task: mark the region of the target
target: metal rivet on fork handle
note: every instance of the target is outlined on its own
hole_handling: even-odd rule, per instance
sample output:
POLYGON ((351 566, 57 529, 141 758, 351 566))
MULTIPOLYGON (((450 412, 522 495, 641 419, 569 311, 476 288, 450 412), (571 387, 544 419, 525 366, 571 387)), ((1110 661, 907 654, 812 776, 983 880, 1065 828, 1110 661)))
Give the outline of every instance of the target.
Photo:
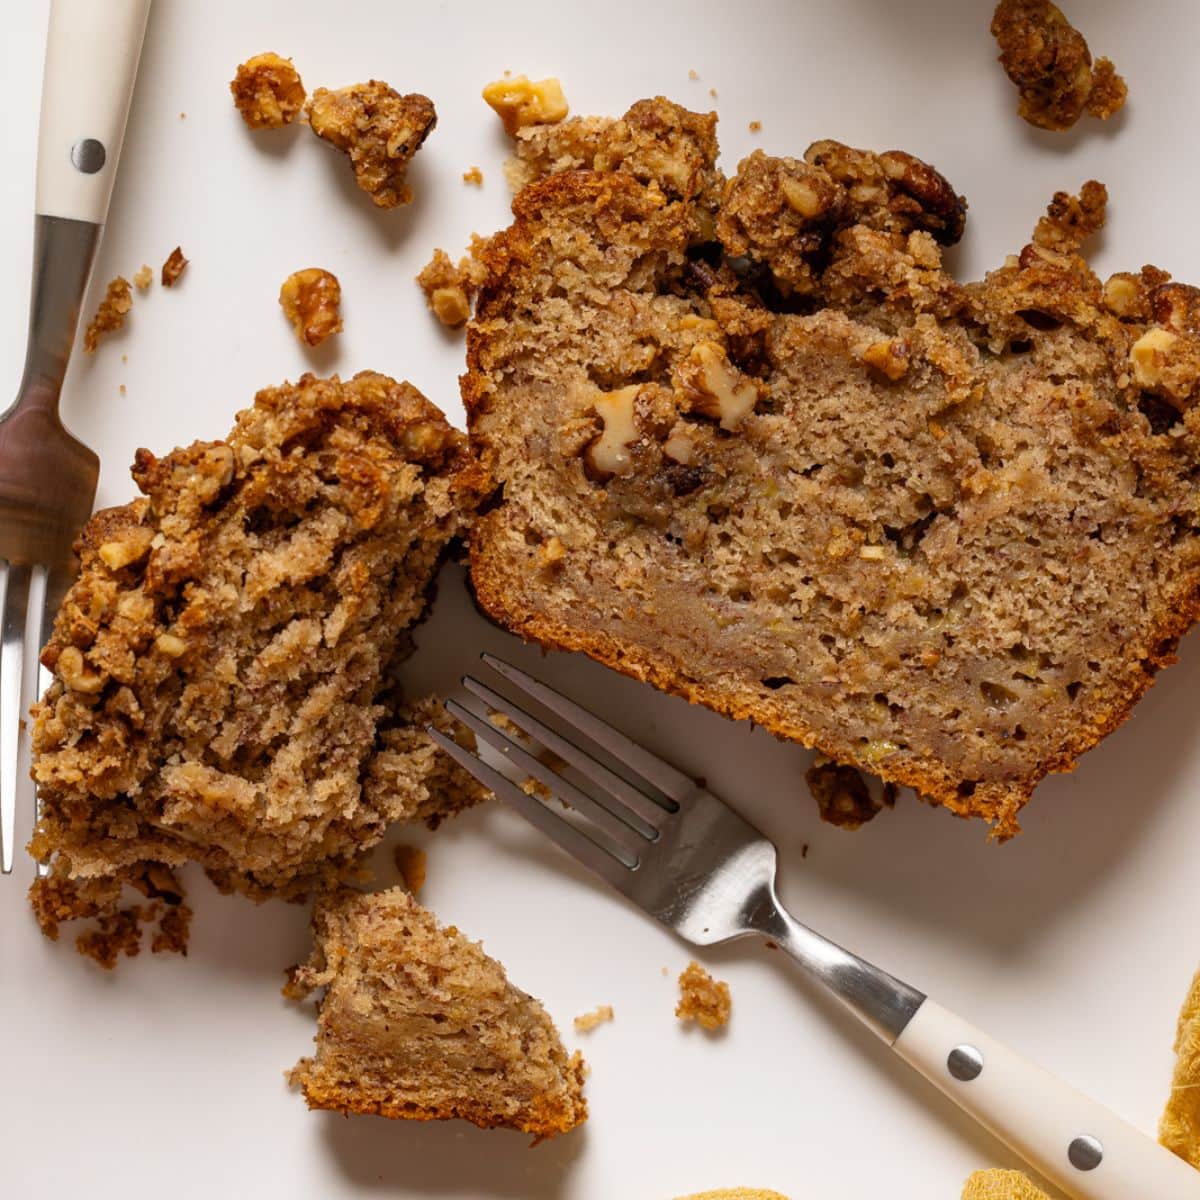
POLYGON ((92 138, 82 138, 71 147, 71 160, 76 169, 85 174, 95 174, 103 168, 107 157, 105 146, 99 140, 92 138))
POLYGON ((1089 1135, 1081 1135, 1072 1140, 1068 1148, 1068 1158, 1072 1165, 1081 1171, 1090 1171, 1099 1166, 1103 1158, 1103 1147, 1098 1139, 1089 1135))
POLYGON ((981 1052, 974 1046, 967 1044, 963 1044, 954 1048, 950 1053, 947 1059, 947 1068, 951 1076, 959 1081, 966 1082, 972 1081, 980 1075, 983 1069, 983 1058, 981 1052))

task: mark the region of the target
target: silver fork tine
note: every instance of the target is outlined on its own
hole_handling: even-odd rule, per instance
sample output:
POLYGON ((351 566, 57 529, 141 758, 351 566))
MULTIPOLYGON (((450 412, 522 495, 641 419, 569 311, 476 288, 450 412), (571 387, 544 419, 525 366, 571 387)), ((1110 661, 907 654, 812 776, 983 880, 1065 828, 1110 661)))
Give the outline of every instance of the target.
POLYGON ((426 730, 438 746, 563 849, 613 885, 623 890, 628 887, 629 868, 609 847, 602 844, 599 838, 583 831, 552 810, 535 797, 528 794, 478 757, 430 724, 426 730))
POLYGON ((12 872, 14 858, 18 785, 18 763, 22 710, 25 639, 31 572, 29 566, 6 564, 2 611, 0 619, 0 872, 8 874, 12 872))
MULTIPOLYGON (((663 805, 648 797, 572 742, 568 741, 525 710, 473 677, 467 675, 462 681, 464 687, 495 710, 505 715, 544 746, 628 808, 653 829, 658 829, 657 823, 668 813, 678 811, 678 805, 668 799, 663 805)), ((651 832, 643 835, 651 838, 651 832)))
POLYGON ((629 866, 636 865, 638 850, 632 834, 641 842, 652 841, 657 837, 657 831, 633 813, 627 812, 615 800, 608 804, 586 794, 533 755, 488 721, 479 717, 457 701, 451 699, 444 702, 445 710, 470 728, 476 735, 549 789, 557 796, 597 825, 627 857, 629 866))
POLYGON ((514 666, 485 652, 480 657, 485 664, 533 698, 620 762, 624 763, 670 800, 678 802, 695 793, 697 786, 694 780, 651 753, 628 737, 557 691, 514 666))
MULTIPOLYGON (((40 663, 41 650, 47 640, 68 581, 39 565, 33 568, 29 606, 32 627, 27 631, 27 652, 25 666, 25 694, 22 701, 22 714, 28 723, 31 705, 50 687, 52 673, 40 663)), ((32 811, 34 826, 40 821, 41 811, 38 790, 31 773, 32 728, 21 741, 18 788, 18 811, 32 811)), ((37 876, 42 877, 49 872, 49 863, 39 862, 34 865, 37 876)))

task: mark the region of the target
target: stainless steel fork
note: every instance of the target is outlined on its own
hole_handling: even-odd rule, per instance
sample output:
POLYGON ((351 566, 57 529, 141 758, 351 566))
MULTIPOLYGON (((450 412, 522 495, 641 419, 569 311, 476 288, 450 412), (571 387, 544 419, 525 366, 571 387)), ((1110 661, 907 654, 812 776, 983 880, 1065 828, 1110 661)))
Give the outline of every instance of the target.
POLYGON ((561 847, 686 941, 702 947, 755 934, 772 939, 905 1061, 1069 1195, 1084 1200, 1179 1200, 1200 1198, 1200 1174, 1108 1110, 1022 1058, 899 979, 832 942, 790 916, 775 894, 777 849, 764 835, 708 790, 563 695, 511 665, 485 654, 482 661, 551 716, 568 736, 474 677, 463 679, 465 689, 575 771, 579 786, 493 723, 456 700, 448 700, 445 708, 522 773, 539 781, 560 804, 544 802, 431 726, 428 732, 444 750, 561 847))
POLYGON ((66 431, 57 413, 59 398, 100 233, 106 217, 151 0, 52 0, 39 129, 33 279, 26 365, 15 401, 0 418, 0 873, 12 872, 18 810, 34 808, 34 791, 21 724, 36 689, 49 682, 36 666, 38 652, 75 569, 73 542, 92 510, 99 470, 98 456, 66 431))

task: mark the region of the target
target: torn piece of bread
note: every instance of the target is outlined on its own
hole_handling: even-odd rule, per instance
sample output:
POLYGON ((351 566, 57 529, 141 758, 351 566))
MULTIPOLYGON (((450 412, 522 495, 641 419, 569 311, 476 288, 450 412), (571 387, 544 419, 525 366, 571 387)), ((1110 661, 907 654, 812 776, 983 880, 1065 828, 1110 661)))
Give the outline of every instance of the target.
POLYGON ((564 124, 528 140, 524 165, 542 176, 514 198, 515 221, 481 252, 488 271, 468 333, 468 372, 462 383, 470 431, 493 497, 471 529, 471 578, 480 605, 509 630, 551 647, 583 651, 620 671, 771 730, 1013 835, 1019 811, 1043 776, 1066 769, 1125 719, 1200 612, 1200 405, 1200 294, 1152 268, 1100 281, 1078 250, 1103 221, 1106 192, 1099 183, 1056 196, 1028 246, 980 282, 961 285, 942 269, 940 246, 961 236, 965 203, 932 167, 902 152, 872 153, 818 141, 801 160, 753 153, 726 182, 716 170, 713 121, 654 100, 618 123, 564 124))
POLYGON ((569 1057, 543 1005, 509 983, 502 966, 453 927, 443 927, 402 888, 367 895, 345 888, 319 898, 314 915, 315 947, 308 962, 294 969, 285 993, 297 999, 322 986, 315 1056, 300 1060, 292 1074, 311 1107, 418 1120, 462 1118, 484 1128, 507 1127, 544 1138, 571 1130, 587 1117, 583 1092, 584 1062, 577 1052, 569 1057))
POLYGON ((436 568, 478 501, 478 475, 461 436, 414 387, 364 372, 345 382, 311 377, 260 392, 224 441, 195 444, 160 458, 140 450, 133 474, 145 498, 96 514, 80 536, 81 572, 64 600, 42 660, 55 679, 32 713, 33 769, 44 810, 29 851, 52 862, 51 881, 123 877, 147 864, 201 863, 220 885, 258 895, 299 893, 340 873, 394 821, 434 819, 483 795, 430 741, 423 724, 436 715, 432 701, 405 711, 396 694, 395 668, 411 646, 406 632, 423 616, 436 568))
POLYGON ((334 90, 318 87, 309 100, 305 111, 313 133, 347 155, 359 186, 377 207, 388 209, 411 202, 413 193, 406 181, 408 165, 436 125, 436 112, 432 100, 418 93, 402 95, 383 82, 374 80, 334 90))

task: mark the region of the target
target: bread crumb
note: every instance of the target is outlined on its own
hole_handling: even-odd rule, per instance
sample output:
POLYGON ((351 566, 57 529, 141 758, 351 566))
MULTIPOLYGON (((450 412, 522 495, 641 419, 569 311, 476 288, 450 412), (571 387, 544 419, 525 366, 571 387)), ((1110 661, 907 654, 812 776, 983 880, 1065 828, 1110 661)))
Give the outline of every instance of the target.
POLYGON ((289 276, 280 287, 279 301, 299 340, 310 347, 318 346, 331 336, 342 331, 343 325, 340 315, 341 288, 337 277, 324 269, 312 267, 298 271, 289 276))
POLYGON ((511 135, 528 126, 558 123, 565 119, 569 111, 559 80, 553 77, 534 82, 524 76, 506 77, 488 84, 482 91, 483 99, 500 117, 507 133, 511 135))
POLYGON ((1180 1012, 1174 1046, 1177 1057, 1169 1097, 1160 1122, 1159 1139, 1164 1146, 1194 1166, 1200 1166, 1200 970, 1193 980, 1180 1012))
POLYGON ((423 291, 428 305, 442 324, 450 328, 458 328, 465 324, 471 313, 471 305, 481 279, 481 266, 472 253, 462 257, 456 267, 443 249, 436 248, 431 259, 416 277, 416 281, 423 291))
POLYGON ((414 896, 418 895, 425 882, 427 857, 425 851, 421 848, 405 844, 398 844, 393 851, 395 864, 401 875, 406 889, 414 896))
POLYGON ((122 383, 119 386, 119 393, 122 397, 126 395, 126 385, 122 383))
POLYGON ((700 77, 698 73, 695 69, 688 69, 688 76, 689 80, 699 80, 700 77))
POLYGON ((183 255, 181 247, 177 245, 171 252, 163 264, 161 270, 161 283, 165 288, 173 288, 189 264, 189 260, 183 255))
POLYGON ((611 1005, 600 1005, 590 1012, 581 1015, 574 1018, 574 1027, 579 1032, 590 1032, 602 1023, 611 1022, 614 1018, 614 1011, 611 1005))
POLYGON ((718 90, 714 87, 710 87, 709 92, 710 97, 714 99, 718 99, 718 90))
POLYGON ((104 295, 95 314, 85 331, 83 345, 85 353, 93 355, 101 338, 121 329, 132 306, 132 297, 129 281, 120 275, 109 282, 104 295))
POLYGON ((481 170, 477 165, 473 165, 468 170, 463 173, 462 178, 464 183, 478 187, 482 187, 484 180, 483 174, 481 170))
POLYGON ((267 52, 252 57, 238 66, 230 87, 235 106, 250 129, 281 128, 292 122, 301 111, 306 95, 300 76, 290 60, 271 52, 267 52))
POLYGON ((179 114, 179 119, 184 120, 187 116, 186 112, 181 111, 179 114))
POLYGON ((435 106, 427 96, 417 93, 402 95, 382 81, 372 80, 335 90, 317 88, 305 109, 312 132, 347 155, 358 185, 378 208, 390 209, 411 202, 413 193, 406 181, 407 167, 435 126, 437 118, 435 106))
POLYGON ((751 120, 748 127, 750 132, 755 133, 761 132, 762 124, 760 120, 751 120))
POLYGON ((139 291, 145 291, 150 287, 153 281, 153 272, 150 266, 143 264, 141 268, 133 275, 133 282, 139 291))
POLYGON ((716 980, 694 959, 679 976, 680 1000, 675 1010, 676 1017, 683 1021, 694 1021, 707 1031, 714 1031, 726 1025, 730 1019, 731 1009, 730 989, 727 983, 716 980))
POLYGON ((128 364, 128 355, 124 353, 121 356, 121 360, 122 364, 128 364))
POLYGON ((1049 1196, 1018 1170, 989 1169, 973 1173, 964 1184, 961 1200, 1050 1200, 1049 1196))

